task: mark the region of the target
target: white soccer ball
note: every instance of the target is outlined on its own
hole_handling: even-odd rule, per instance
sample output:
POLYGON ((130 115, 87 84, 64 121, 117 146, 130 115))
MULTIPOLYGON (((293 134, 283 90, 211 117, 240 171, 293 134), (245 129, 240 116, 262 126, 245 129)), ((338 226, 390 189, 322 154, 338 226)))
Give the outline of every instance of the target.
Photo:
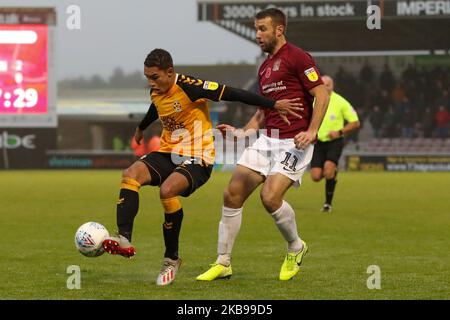
POLYGON ((109 236, 108 230, 102 225, 96 222, 87 222, 78 228, 75 235, 75 244, 78 251, 85 256, 90 257, 97 257, 103 254, 104 250, 102 246, 102 242, 109 236))

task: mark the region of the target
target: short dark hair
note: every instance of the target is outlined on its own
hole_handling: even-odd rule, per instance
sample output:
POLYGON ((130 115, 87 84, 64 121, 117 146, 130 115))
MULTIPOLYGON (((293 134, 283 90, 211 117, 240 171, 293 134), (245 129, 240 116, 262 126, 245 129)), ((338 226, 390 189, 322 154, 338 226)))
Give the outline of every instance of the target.
POLYGON ((163 49, 153 49, 147 56, 143 64, 147 67, 156 67, 163 70, 167 70, 169 67, 173 67, 173 61, 171 56, 169 52, 163 49))
POLYGON ((276 8, 269 8, 258 12, 255 17, 258 20, 263 19, 269 17, 271 18, 275 27, 279 25, 282 25, 286 31, 287 25, 287 19, 285 14, 280 10, 276 8))

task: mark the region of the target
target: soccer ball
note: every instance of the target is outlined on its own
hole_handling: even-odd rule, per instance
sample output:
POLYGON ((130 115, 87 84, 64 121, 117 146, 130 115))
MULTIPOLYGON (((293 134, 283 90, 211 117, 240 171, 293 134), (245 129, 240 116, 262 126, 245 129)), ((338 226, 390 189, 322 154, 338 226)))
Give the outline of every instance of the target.
POLYGON ((102 242, 108 237, 109 237, 109 233, 106 228, 102 225, 96 222, 87 222, 78 228, 75 235, 75 245, 78 251, 85 256, 90 257, 97 257, 103 254, 104 250, 102 246, 102 242))

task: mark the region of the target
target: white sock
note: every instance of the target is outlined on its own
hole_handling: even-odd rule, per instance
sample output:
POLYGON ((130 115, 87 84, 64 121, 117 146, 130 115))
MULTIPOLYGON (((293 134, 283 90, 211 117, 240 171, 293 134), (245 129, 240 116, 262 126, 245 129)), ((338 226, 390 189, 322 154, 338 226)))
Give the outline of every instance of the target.
POLYGON ((243 208, 234 209, 223 206, 222 209, 222 216, 221 220, 219 224, 218 237, 218 257, 216 263, 223 264, 221 265, 229 266, 231 262, 231 254, 234 243, 241 226, 242 218, 242 214, 243 208))
POLYGON ((291 206, 287 202, 283 200, 282 206, 277 210, 270 214, 274 219, 277 226, 284 238, 288 242, 287 251, 290 252, 297 252, 302 250, 303 245, 297 231, 297 226, 295 218, 295 213, 291 206))

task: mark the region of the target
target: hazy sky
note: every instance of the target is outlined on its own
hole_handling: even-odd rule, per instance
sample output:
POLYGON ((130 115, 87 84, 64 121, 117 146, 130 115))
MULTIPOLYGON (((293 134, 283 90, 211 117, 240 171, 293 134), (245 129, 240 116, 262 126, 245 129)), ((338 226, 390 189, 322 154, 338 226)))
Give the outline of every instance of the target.
POLYGON ((209 22, 197 22, 197 13, 196 0, 31 0, 0 0, 0 7, 9 6, 47 6, 56 8, 58 23, 55 36, 57 57, 56 62, 58 79, 82 75, 89 76, 97 73, 103 76, 110 76, 114 67, 120 67, 126 71, 141 70, 146 54, 154 48, 159 47, 170 51, 176 64, 210 64, 230 62, 235 63, 242 62, 253 63, 260 52, 259 47, 209 22), (78 5, 81 10, 81 30, 68 30, 65 22, 69 16, 66 12, 69 5, 78 5))

